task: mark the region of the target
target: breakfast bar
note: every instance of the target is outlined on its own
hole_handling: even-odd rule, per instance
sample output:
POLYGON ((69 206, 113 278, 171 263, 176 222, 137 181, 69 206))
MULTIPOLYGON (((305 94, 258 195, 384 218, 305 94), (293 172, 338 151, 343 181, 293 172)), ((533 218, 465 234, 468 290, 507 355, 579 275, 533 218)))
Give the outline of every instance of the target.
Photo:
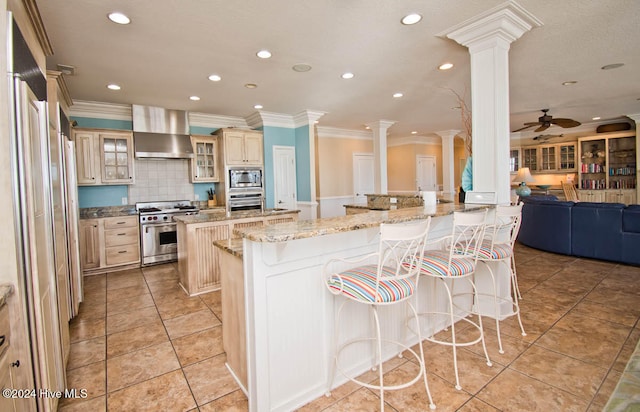
MULTIPOLYGON (((215 243, 216 253, 226 256, 233 266, 222 276, 231 276, 235 282, 223 282, 222 301, 238 303, 238 297, 244 295, 243 307, 234 311, 233 317, 244 310, 244 324, 231 330, 227 320, 223 321, 224 335, 242 333, 242 345, 234 344, 235 351, 246 344, 245 362, 232 355, 228 358, 228 366, 236 378, 244 374, 243 369, 246 364, 246 382, 239 381, 248 394, 250 411, 286 411, 293 410, 326 393, 333 345, 335 311, 337 306, 324 284, 322 269, 325 262, 333 258, 352 258, 369 254, 377 249, 380 223, 401 223, 432 217, 429 239, 437 239, 450 234, 454 211, 476 211, 488 206, 445 203, 426 207, 418 207, 386 211, 374 211, 353 215, 313 220, 305 220, 268 226, 239 228, 233 232, 242 239, 242 244, 222 241, 215 243), (239 295, 237 288, 245 289, 239 295), (238 273, 241 264, 243 273, 238 273), (243 282, 237 282, 241 275, 243 282)), ((340 340, 348 339, 365 334, 369 326, 367 311, 350 308, 351 316, 341 323, 340 340)), ((351 347, 347 352, 345 369, 354 376, 369 369, 371 354, 368 349, 351 351, 351 347)), ((383 328, 391 334, 390 338, 400 340, 401 322, 405 314, 403 310, 390 308, 381 312, 383 328)), ((432 298, 434 289, 429 280, 420 281, 418 296, 429 296, 429 305, 443 305, 444 301, 432 298)), ((500 292, 505 298, 510 296, 508 274, 498 272, 500 278, 507 279, 500 292)), ((447 326, 442 320, 442 324, 421 325, 422 329, 433 333, 447 326)), ((346 383, 344 378, 336 376, 334 387, 346 383)), ((417 343, 417 336, 407 336, 411 344, 417 343)), ((382 355, 388 359, 396 354, 390 352, 382 355)), ((477 279, 478 289, 482 288, 482 279, 477 279)), ((425 299, 418 304, 423 308, 427 303, 425 299)), ((491 306, 489 317, 495 313, 491 306)))

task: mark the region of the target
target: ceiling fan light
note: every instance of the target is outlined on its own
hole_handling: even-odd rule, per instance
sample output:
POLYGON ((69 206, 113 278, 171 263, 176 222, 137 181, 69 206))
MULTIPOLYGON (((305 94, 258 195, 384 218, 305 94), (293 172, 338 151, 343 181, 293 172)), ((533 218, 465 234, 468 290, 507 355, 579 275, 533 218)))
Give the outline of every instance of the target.
POLYGON ((603 70, 609 70, 619 68, 625 65, 623 64, 625 63, 617 63, 613 64, 609 64, 602 67, 600 68, 603 70))
POLYGON ((453 63, 446 62, 448 63, 444 63, 439 66, 438 69, 442 71, 448 70, 454 67, 453 63))
POLYGON ((108 14, 108 18, 113 22, 118 24, 125 25, 129 24, 131 21, 129 17, 122 13, 118 12, 111 12, 113 13, 108 14))
POLYGON ((422 16, 420 14, 416 13, 411 13, 401 18, 401 23, 404 25, 412 25, 417 23, 421 21, 422 20, 422 16))

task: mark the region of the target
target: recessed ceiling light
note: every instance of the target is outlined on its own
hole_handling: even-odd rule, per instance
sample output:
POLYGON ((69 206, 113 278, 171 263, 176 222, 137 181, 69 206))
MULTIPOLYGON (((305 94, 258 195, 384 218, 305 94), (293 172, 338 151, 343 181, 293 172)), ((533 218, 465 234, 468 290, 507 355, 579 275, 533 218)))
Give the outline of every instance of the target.
POLYGON ((113 12, 108 15, 109 20, 110 20, 115 23, 123 25, 129 24, 131 21, 125 14, 118 12, 113 12))
POLYGON ((405 25, 412 25, 417 23, 422 20, 422 16, 416 13, 412 13, 407 15, 401 19, 401 23, 405 25))
POLYGON ((412 131, 411 134, 415 134, 414 135, 418 133, 417 131, 412 131))
POLYGON ((345 72, 347 73, 343 73, 341 76, 342 79, 352 79, 354 76, 354 74, 350 72, 345 72))
POLYGON ((369 126, 365 126, 365 129, 370 130, 370 127, 369 126))
POLYGON ((609 64, 602 67, 601 68, 602 70, 606 70, 615 69, 624 66, 624 63, 616 63, 614 64, 609 64))
POLYGON ((599 120, 602 118, 598 116, 595 117, 593 117, 592 120, 599 120))
POLYGON ((394 93, 393 96, 395 98, 399 98, 403 97, 403 93, 397 92, 398 93, 394 93))
POLYGON ((257 85, 252 83, 248 83, 244 85, 245 87, 249 89, 253 89, 257 88, 257 85))
POLYGON ((454 65, 452 63, 448 63, 448 62, 439 66, 438 69, 444 71, 444 70, 448 70, 452 68, 453 68, 454 65))
POLYGON ((111 90, 121 90, 121 87, 119 85, 115 84, 108 84, 106 87, 111 90))
POLYGON ((200 97, 193 95, 195 96, 190 96, 189 99, 193 101, 199 101, 200 99, 200 97))
POLYGON ((257 104, 253 106, 255 107, 253 108, 257 109, 261 109, 264 107, 260 104, 257 104))
POLYGON ((271 58, 270 57, 273 55, 267 50, 261 50, 255 54, 260 58, 265 59, 271 58))
POLYGON ((304 64, 297 64, 293 66, 292 67, 293 70, 297 72, 307 72, 311 70, 312 68, 310 65, 306 64, 302 63, 304 64))
POLYGON ((562 83, 562 85, 567 86, 573 85, 577 83, 577 81, 566 81, 562 83))
POLYGON ((212 74, 207 78, 212 81, 217 82, 221 80, 221 76, 220 76, 216 74, 212 74))

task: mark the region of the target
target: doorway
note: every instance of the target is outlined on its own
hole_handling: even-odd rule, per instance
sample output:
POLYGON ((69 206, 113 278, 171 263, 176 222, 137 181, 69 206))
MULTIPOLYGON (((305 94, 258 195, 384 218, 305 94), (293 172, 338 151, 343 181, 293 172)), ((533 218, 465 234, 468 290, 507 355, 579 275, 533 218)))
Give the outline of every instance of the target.
POLYGON ((290 146, 273 146, 274 175, 275 179, 274 190, 274 207, 279 208, 292 210, 297 208, 296 187, 296 175, 295 148, 290 146))
POLYGON ((416 158, 416 175, 417 191, 437 191, 436 157, 432 156, 418 155, 416 158))
POLYGON ((374 191, 374 157, 372 153, 353 153, 353 171, 354 203, 366 203, 366 194, 372 194, 374 191))

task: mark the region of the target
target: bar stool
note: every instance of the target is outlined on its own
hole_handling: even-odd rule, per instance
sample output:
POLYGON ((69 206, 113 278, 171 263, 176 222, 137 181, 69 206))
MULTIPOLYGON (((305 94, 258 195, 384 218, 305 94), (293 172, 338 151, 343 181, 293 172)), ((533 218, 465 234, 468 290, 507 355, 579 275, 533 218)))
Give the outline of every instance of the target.
MULTIPOLYGON (((491 278, 493 289, 493 294, 489 295, 493 300, 499 349, 499 353, 504 354, 501 340, 500 327, 500 321, 512 316, 516 315, 521 329, 522 336, 527 336, 521 320, 518 299, 518 290, 515 269, 514 246, 520 227, 523 203, 511 206, 496 206, 494 222, 487 225, 485 231, 485 235, 478 251, 478 261, 485 263, 491 278), (504 264, 509 272, 509 280, 512 290, 508 297, 500 296, 495 272, 492 263, 499 264, 504 264), (511 304, 511 312, 503 315, 501 309, 501 303, 511 304)), ((479 293, 480 297, 488 295, 484 293, 479 293)))
MULTIPOLYGON (((457 358, 457 347, 469 346, 481 342, 483 347, 487 365, 492 366, 486 347, 481 315, 474 308, 474 303, 477 299, 477 292, 473 277, 477 266, 478 248, 483 237, 487 209, 482 212, 454 212, 452 234, 429 242, 430 243, 439 242, 442 248, 438 250, 425 250, 420 264, 421 274, 436 279, 435 286, 440 285, 444 288, 446 298, 447 310, 443 311, 437 307, 432 310, 419 313, 420 316, 427 316, 433 329, 425 338, 427 341, 452 347, 456 385, 456 389, 461 390, 458 371, 457 358), (479 336, 475 339, 461 342, 457 340, 455 331, 457 320, 466 322, 478 330, 479 336), (451 342, 435 338, 436 328, 440 327, 437 321, 437 316, 446 316, 445 330, 451 327, 451 342), (464 291, 456 293, 455 288, 457 282, 465 279, 470 286, 471 292, 464 291), (453 302, 461 299, 468 304, 468 308, 462 308, 460 303, 453 302), (469 315, 477 315, 477 322, 471 319, 469 315)), ((437 291, 432 289, 434 296, 437 291)), ((436 304, 438 299, 432 299, 436 304)))
POLYGON ((364 387, 380 391, 380 408, 384 411, 384 391, 402 389, 408 387, 423 378, 431 410, 435 408, 428 385, 421 337, 418 330, 417 337, 421 353, 416 353, 407 343, 382 337, 378 308, 405 303, 410 309, 416 322, 419 321, 416 310, 411 301, 417 288, 419 276, 418 263, 423 254, 431 218, 417 223, 405 224, 381 224, 378 251, 358 259, 331 259, 323 267, 327 289, 333 294, 344 298, 336 315, 334 340, 336 351, 332 363, 332 370, 329 377, 327 396, 328 397, 337 371, 350 380, 364 387), (373 384, 348 376, 340 365, 339 358, 341 352, 351 344, 371 341, 374 355, 372 371, 378 369, 378 384, 373 384), (340 318, 343 309, 347 302, 368 305, 374 322, 374 337, 365 337, 353 339, 338 345, 338 338, 340 318), (408 382, 392 386, 384 386, 384 380, 382 342, 398 348, 398 356, 402 357, 402 353, 405 349, 419 362, 419 373, 408 382))

